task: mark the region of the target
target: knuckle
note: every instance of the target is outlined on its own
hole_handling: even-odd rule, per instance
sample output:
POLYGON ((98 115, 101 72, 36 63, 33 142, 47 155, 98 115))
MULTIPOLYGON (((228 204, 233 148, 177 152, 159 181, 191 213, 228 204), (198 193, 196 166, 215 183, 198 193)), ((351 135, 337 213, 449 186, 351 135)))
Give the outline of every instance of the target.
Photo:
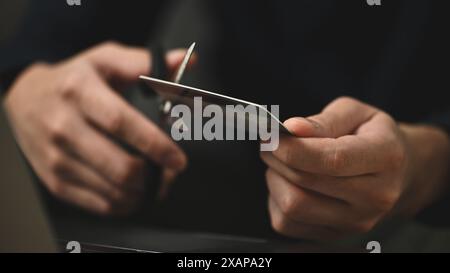
POLYGON ((60 152, 50 152, 48 156, 48 166, 49 168, 53 173, 58 172, 59 172, 65 168, 63 157, 60 152))
POLYGON ((45 70, 50 68, 51 66, 50 64, 43 62, 39 61, 30 65, 25 71, 40 70, 45 70))
POLYGON ((111 41, 106 41, 100 44, 99 47, 100 48, 106 50, 114 50, 121 47, 122 46, 119 42, 110 40, 111 41))
POLYGON ((39 61, 37 62, 31 64, 31 65, 24 69, 20 77, 21 78, 29 78, 39 76, 43 74, 41 73, 46 73, 50 71, 52 71, 53 66, 48 63, 47 63, 39 61))
POLYGON ((392 191, 392 192, 381 194, 376 197, 374 203, 374 208, 375 208, 377 212, 384 213, 389 212, 394 206, 397 202, 400 196, 398 192, 396 191, 392 191))
POLYGON ((106 130, 110 133, 115 134, 119 134, 121 131, 123 124, 124 120, 123 115, 120 111, 113 111, 106 120, 105 125, 106 130))
POLYGON ((61 81, 59 85, 59 91, 61 95, 62 98, 66 100, 76 100, 79 96, 79 92, 80 86, 84 81, 84 74, 82 73, 76 73, 72 72, 66 74, 61 81))
POLYGON ((142 168, 143 164, 140 160, 130 158, 125 160, 124 159, 123 165, 122 163, 123 169, 118 173, 117 178, 117 182, 122 185, 127 183, 133 180, 138 172, 142 168))
POLYGON ((272 215, 271 220, 271 225, 274 230, 279 233, 283 234, 287 229, 287 223, 285 219, 282 215, 272 215))
POLYGON ((62 195, 65 189, 65 188, 64 184, 60 181, 56 179, 52 179, 47 183, 47 187, 49 191, 49 192, 56 196, 58 196, 62 195))
POLYGON ((394 119, 394 118, 389 115, 389 114, 385 112, 380 110, 379 113, 379 114, 381 117, 386 123, 386 124, 392 128, 397 128, 397 123, 394 119))
POLYGON ((66 142, 69 138, 69 134, 67 128, 69 122, 67 116, 66 118, 64 114, 61 114, 53 120, 49 126, 48 131, 49 129, 49 136, 52 142, 55 143, 62 143, 66 142))
POLYGON ((107 200, 106 199, 99 209, 99 213, 106 216, 111 215, 114 213, 114 205, 111 201, 107 200))
POLYGON ((286 194, 281 200, 280 204, 280 208, 283 214, 291 218, 295 218, 298 213, 300 198, 297 194, 291 193, 286 193, 286 194))
POLYGON ((123 45, 118 42, 114 41, 106 41, 99 44, 88 50, 84 53, 80 55, 81 59, 87 60, 87 62, 91 62, 97 58, 97 57, 105 55, 105 56, 109 56, 114 55, 117 51, 123 47, 123 45))
POLYGON ((344 168, 346 167, 348 159, 342 149, 337 146, 334 146, 332 150, 328 153, 328 155, 325 159, 325 160, 324 164, 330 175, 339 175, 344 168))
POLYGON ((303 185, 308 187, 309 186, 313 186, 314 183, 311 183, 311 179, 299 174, 293 174, 291 178, 291 182, 292 182, 296 185, 303 185))
POLYGON ((284 162, 288 164, 292 164, 295 163, 295 153, 294 149, 291 149, 289 144, 285 142, 283 146, 280 145, 279 148, 279 152, 282 156, 281 157, 284 162))
POLYGON ((366 233, 372 230, 375 226, 376 222, 372 220, 367 220, 365 221, 355 222, 350 229, 351 229, 351 231, 358 233, 366 233))
POLYGON ((93 55, 102 54, 114 54, 118 50, 122 48, 122 46, 119 42, 115 41, 105 41, 93 49, 92 53, 93 55))
POLYGON ((334 101, 334 103, 340 103, 344 104, 355 103, 359 103, 359 101, 351 97, 347 96, 341 96, 337 98, 334 101))

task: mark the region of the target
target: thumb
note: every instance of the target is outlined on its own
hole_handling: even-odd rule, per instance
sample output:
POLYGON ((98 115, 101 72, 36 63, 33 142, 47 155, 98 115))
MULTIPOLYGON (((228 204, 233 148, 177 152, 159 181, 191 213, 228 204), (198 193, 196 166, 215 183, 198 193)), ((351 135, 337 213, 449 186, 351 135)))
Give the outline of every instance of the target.
POLYGON ((352 98, 344 97, 336 99, 332 102, 319 114, 305 118, 295 117, 287 120, 283 123, 290 132, 299 137, 320 137, 337 138, 345 135, 352 134, 363 124, 372 118, 378 110, 375 108, 352 98))
MULTIPOLYGON (((173 78, 173 77, 183 61, 184 58, 187 52, 187 49, 176 49, 169 51, 169 52, 166 56, 167 67, 168 67, 171 78, 173 78)), ((187 68, 189 68, 193 66, 197 61, 197 54, 193 53, 190 59, 189 60, 187 68)))
POLYGON ((125 46, 114 42, 106 42, 91 49, 84 53, 84 56, 106 80, 118 80, 126 82, 132 82, 137 80, 139 75, 145 75, 149 74, 151 67, 150 60, 151 62, 149 51, 145 48, 125 46))
MULTIPOLYGON (((151 75, 151 53, 146 48, 125 46, 114 42, 107 42, 88 50, 84 55, 89 62, 92 63, 99 73, 107 80, 120 80, 126 82, 132 82, 137 80, 139 75, 151 75)), ((166 56, 166 62, 170 73, 173 74, 183 60, 187 50, 185 49, 177 49, 169 52, 166 56)), ((194 53, 188 65, 190 66, 194 64, 197 58, 194 53)))

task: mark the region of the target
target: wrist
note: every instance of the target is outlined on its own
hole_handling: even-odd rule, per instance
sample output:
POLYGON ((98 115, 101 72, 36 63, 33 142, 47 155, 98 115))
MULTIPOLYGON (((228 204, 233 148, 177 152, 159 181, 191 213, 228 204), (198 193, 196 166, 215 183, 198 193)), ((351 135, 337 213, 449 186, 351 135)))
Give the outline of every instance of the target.
POLYGON ((415 125, 401 124, 400 129, 403 134, 409 155, 407 169, 406 167, 405 182, 406 186, 396 208, 397 213, 410 217, 415 215, 423 209, 429 206, 443 196, 450 188, 450 175, 449 171, 450 161, 450 140, 447 133, 443 130, 437 127, 422 125, 415 125))

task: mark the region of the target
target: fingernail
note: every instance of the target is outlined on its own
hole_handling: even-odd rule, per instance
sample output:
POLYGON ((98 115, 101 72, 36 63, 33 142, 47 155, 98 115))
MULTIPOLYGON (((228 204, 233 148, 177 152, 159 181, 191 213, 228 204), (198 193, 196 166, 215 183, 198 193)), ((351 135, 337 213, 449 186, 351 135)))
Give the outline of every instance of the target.
POLYGON ((296 136, 301 137, 309 137, 315 135, 315 132, 319 126, 317 123, 310 119, 301 117, 296 117, 289 119, 284 123, 287 128, 290 132, 296 136))

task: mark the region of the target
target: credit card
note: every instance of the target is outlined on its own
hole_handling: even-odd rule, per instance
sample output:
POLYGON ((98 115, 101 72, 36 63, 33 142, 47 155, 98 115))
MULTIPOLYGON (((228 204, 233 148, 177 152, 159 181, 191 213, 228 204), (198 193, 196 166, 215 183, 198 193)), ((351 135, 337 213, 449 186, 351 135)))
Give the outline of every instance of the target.
POLYGON ((260 126, 264 126, 270 130, 272 122, 276 123, 280 133, 293 136, 288 129, 280 122, 279 118, 262 105, 235 98, 218 93, 200 89, 176 83, 145 76, 140 76, 140 79, 144 80, 160 97, 165 103, 162 105, 164 114, 169 115, 172 107, 179 104, 187 105, 188 107, 193 108, 194 106, 194 98, 202 98, 203 107, 210 105, 216 105, 220 107, 227 113, 226 108, 228 106, 242 106, 244 107, 233 108, 238 112, 249 106, 257 109, 256 114, 247 112, 234 116, 241 117, 245 117, 246 124, 245 129, 247 131, 253 128, 260 128, 260 126), (265 121, 267 124, 260 124, 265 121))

